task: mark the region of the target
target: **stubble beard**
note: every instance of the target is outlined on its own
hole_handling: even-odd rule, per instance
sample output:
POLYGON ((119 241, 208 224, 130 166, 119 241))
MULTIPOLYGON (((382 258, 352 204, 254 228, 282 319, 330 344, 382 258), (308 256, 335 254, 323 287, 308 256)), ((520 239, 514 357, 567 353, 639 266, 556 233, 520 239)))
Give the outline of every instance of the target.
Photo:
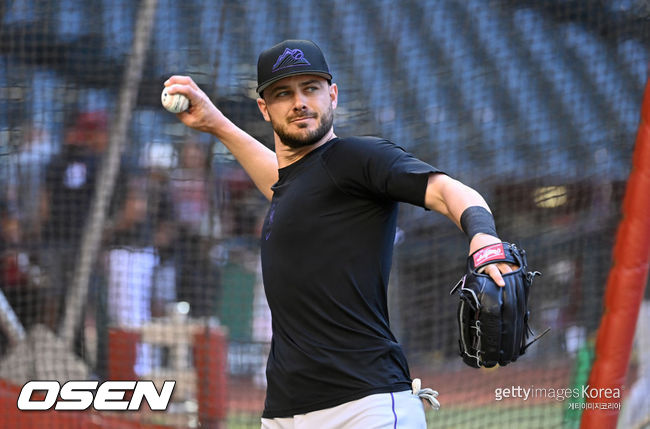
MULTIPOLYGON (((320 116, 321 120, 317 128, 305 134, 291 133, 286 130, 285 127, 274 122, 271 117, 271 121, 273 129, 283 144, 293 149, 297 149, 314 144, 321 140, 329 131, 332 127, 333 123, 333 110, 330 105, 329 109, 320 116)), ((307 124, 301 125, 298 126, 302 128, 307 126, 307 124)))

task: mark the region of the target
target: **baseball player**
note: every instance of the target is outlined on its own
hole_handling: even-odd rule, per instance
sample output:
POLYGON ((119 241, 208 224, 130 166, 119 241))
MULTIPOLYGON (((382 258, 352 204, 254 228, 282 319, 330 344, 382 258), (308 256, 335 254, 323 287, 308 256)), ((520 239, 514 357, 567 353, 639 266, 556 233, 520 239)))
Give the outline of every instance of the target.
MULTIPOLYGON (((271 123, 274 133, 275 153, 226 119, 189 76, 173 76, 164 83, 170 94, 184 94, 190 101, 190 108, 176 116, 187 126, 214 135, 230 150, 270 203, 261 235, 261 254, 264 286, 272 316, 272 342, 267 364, 267 390, 261 428, 426 428, 421 389, 414 387, 405 355, 390 329, 387 301, 387 291, 399 201, 443 213, 469 236, 469 252, 500 242, 489 207, 479 193, 412 155, 386 139, 371 137, 337 137, 332 124, 339 92, 322 51, 310 40, 286 40, 262 52, 258 60, 258 107, 265 120, 271 123)), ((504 285, 502 273, 512 272, 507 263, 492 263, 483 269, 497 284, 504 285)), ((435 405, 437 393, 427 389, 431 403, 435 405)))

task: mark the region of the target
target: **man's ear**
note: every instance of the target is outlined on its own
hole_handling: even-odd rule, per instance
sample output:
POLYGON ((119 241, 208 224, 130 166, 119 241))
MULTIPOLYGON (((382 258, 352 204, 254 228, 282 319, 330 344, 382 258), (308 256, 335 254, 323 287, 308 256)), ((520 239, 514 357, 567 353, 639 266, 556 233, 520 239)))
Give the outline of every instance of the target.
POLYGON ((336 109, 338 102, 338 87, 336 83, 332 83, 329 87, 329 91, 333 109, 336 109))
POLYGON ((262 98, 257 98, 257 101, 258 107, 263 116, 265 120, 265 121, 270 122, 270 117, 269 117, 267 108, 265 100, 262 98))

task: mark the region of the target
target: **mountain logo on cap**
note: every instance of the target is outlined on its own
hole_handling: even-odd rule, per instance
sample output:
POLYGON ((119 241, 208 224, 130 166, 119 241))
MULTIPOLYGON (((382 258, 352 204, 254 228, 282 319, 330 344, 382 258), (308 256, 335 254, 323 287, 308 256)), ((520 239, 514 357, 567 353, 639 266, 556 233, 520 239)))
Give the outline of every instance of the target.
POLYGON ((299 49, 293 49, 285 48, 285 51, 280 55, 275 63, 272 68, 272 72, 276 72, 278 70, 290 67, 301 65, 311 65, 309 61, 304 57, 304 53, 299 49))

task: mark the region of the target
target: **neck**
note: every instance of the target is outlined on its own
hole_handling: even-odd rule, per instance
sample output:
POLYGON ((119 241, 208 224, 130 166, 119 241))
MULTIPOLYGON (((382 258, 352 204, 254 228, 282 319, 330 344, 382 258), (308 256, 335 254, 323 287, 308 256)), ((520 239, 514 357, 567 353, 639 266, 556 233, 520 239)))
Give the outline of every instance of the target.
POLYGON ((283 143, 275 133, 275 150, 278 161, 278 167, 282 168, 298 161, 315 149, 321 146, 330 140, 336 137, 336 136, 332 127, 325 136, 315 143, 310 145, 297 148, 293 148, 288 146, 283 143))

